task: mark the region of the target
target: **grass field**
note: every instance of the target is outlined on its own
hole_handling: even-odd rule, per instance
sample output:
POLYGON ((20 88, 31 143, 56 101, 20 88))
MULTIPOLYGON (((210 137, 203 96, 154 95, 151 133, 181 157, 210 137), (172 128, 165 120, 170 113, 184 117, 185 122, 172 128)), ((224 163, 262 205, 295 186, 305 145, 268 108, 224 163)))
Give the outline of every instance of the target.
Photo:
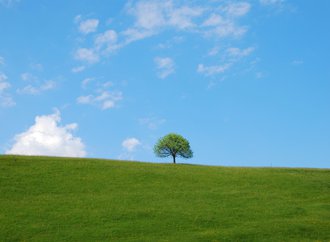
POLYGON ((330 241, 330 169, 247 168, 236 168, 128 162, 94 159, 83 159, 15 156, 0 156, 0 241, 219 241, 330 241))

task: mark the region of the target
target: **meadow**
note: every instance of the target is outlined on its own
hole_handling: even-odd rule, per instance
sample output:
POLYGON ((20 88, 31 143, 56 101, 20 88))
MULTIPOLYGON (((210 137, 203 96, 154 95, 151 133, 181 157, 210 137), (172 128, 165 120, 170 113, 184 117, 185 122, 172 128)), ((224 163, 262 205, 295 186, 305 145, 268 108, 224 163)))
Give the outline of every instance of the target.
POLYGON ((0 159, 0 241, 219 241, 330 241, 330 169, 261 168, 216 167, 181 164, 162 164, 94 159, 14 156, 2 155, 0 159))

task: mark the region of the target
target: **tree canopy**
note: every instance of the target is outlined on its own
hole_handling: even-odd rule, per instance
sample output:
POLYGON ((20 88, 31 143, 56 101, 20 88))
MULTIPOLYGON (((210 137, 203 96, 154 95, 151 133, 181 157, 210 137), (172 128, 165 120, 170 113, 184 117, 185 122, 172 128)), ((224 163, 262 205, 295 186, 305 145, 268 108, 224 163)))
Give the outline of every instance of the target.
POLYGON ((159 157, 165 157, 172 156, 174 165, 176 162, 176 157, 188 158, 192 158, 193 157, 193 153, 190 147, 189 141, 185 139, 185 138, 178 134, 172 133, 171 133, 167 135, 158 140, 154 147, 154 153, 159 157))

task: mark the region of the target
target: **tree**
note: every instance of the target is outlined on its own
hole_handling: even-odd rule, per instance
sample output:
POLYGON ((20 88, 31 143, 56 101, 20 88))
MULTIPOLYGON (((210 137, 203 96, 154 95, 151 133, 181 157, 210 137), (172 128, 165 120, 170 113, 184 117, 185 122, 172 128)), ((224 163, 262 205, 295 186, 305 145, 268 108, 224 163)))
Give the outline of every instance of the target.
POLYGON ((172 156, 173 158, 173 162, 175 165, 176 161, 176 157, 178 156, 184 158, 191 158, 193 157, 193 153, 191 149, 190 150, 190 145, 189 143, 185 138, 180 135, 174 133, 170 133, 162 138, 155 144, 154 149, 154 153, 159 157, 165 157, 172 156))

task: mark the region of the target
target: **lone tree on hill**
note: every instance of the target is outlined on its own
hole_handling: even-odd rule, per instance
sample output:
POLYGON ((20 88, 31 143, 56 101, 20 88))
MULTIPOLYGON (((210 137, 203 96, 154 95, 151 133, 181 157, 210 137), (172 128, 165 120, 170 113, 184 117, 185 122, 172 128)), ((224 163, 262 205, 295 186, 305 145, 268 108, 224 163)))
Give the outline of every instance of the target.
POLYGON ((174 165, 176 162, 176 157, 178 156, 184 158, 191 158, 193 157, 193 153, 191 149, 190 150, 190 145, 188 141, 183 137, 180 135, 172 133, 170 133, 159 140, 154 147, 154 153, 159 157, 166 157, 171 156, 173 157, 173 161, 174 165))

